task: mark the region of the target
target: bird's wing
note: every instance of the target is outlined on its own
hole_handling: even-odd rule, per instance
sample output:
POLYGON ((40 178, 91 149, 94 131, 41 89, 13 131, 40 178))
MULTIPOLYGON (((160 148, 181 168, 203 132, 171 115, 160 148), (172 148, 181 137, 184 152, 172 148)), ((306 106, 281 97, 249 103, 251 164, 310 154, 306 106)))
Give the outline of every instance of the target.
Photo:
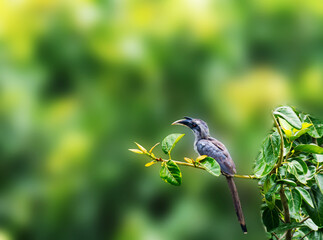
POLYGON ((197 150, 200 155, 206 155, 215 159, 219 164, 222 172, 227 174, 229 175, 233 175, 237 172, 236 171, 235 165, 228 151, 224 145, 220 142, 217 140, 213 138, 209 138, 207 139, 203 139, 199 140, 196 144, 197 150))

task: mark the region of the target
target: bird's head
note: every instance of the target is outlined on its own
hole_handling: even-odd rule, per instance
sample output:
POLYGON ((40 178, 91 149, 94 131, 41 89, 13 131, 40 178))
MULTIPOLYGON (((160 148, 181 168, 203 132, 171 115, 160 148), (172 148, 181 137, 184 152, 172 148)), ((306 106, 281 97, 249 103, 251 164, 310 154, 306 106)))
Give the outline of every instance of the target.
POLYGON ((174 125, 182 125, 190 128, 193 132, 197 138, 205 138, 209 137, 209 129, 207 125, 203 120, 191 118, 189 117, 184 117, 184 119, 181 119, 176 121, 171 124, 174 125))

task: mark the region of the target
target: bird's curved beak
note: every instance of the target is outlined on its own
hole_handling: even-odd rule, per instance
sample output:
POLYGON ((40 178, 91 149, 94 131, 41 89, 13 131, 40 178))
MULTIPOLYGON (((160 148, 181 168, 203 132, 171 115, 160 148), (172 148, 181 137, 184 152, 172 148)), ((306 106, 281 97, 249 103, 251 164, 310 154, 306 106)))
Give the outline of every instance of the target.
POLYGON ((188 126, 191 121, 192 120, 185 119, 181 119, 179 120, 178 120, 172 123, 171 125, 179 125, 188 126))

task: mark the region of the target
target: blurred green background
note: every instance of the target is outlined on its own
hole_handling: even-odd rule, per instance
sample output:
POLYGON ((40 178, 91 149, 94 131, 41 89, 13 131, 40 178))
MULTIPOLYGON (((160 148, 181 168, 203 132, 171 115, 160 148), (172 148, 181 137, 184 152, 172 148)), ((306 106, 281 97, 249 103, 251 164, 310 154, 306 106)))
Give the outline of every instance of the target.
POLYGON ((225 143, 234 159, 239 174, 251 174, 253 162, 263 139, 271 128, 271 108, 281 104, 289 104, 322 117, 323 95, 323 2, 318 0, 298 1, 286 0, 241 1, 219 0, 171 0, 141 1, 119 0, 75 0, 71 1, 41 0, 0 1, 0 238, 5 240, 16 239, 132 239, 136 240, 265 239, 265 232, 261 224, 260 211, 261 198, 256 181, 240 179, 236 180, 249 232, 244 237, 237 221, 227 183, 223 177, 216 178, 199 170, 183 168, 183 183, 181 187, 170 186, 159 179, 159 167, 155 165, 148 169, 143 166, 148 161, 126 150, 135 147, 134 140, 148 148, 172 132, 186 133, 173 152, 173 158, 180 161, 184 157, 196 157, 193 148, 193 136, 189 130, 179 126, 169 126, 172 122, 184 116, 202 118, 209 124, 212 135, 225 143))

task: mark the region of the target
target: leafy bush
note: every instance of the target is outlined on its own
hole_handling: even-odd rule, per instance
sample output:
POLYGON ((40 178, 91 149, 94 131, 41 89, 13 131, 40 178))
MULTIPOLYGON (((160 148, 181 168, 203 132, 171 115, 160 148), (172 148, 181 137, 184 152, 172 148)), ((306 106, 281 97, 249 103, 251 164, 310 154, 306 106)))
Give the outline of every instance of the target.
MULTIPOLYGON (((262 221, 267 232, 269 238, 284 239, 323 239, 323 168, 322 164, 323 160, 323 148, 321 147, 323 140, 323 121, 317 119, 307 114, 300 113, 288 106, 282 106, 274 110, 272 114, 274 123, 272 130, 263 142, 259 153, 255 162, 253 175, 234 175, 234 177, 253 179, 258 180, 263 203, 261 207, 262 217, 262 221)), ((170 134, 163 140, 161 145, 164 153, 168 155, 168 159, 163 159, 154 155, 153 150, 159 143, 154 146, 148 151, 138 143, 136 143, 139 149, 129 149, 133 152, 146 155, 153 160, 145 165, 148 167, 157 163, 161 163, 160 177, 166 182, 177 186, 181 185, 182 179, 182 175, 178 165, 188 166, 203 169, 215 176, 220 176, 220 166, 214 159, 203 155, 195 159, 183 157, 185 161, 176 161, 171 158, 171 153, 177 143, 185 134, 170 134)))

